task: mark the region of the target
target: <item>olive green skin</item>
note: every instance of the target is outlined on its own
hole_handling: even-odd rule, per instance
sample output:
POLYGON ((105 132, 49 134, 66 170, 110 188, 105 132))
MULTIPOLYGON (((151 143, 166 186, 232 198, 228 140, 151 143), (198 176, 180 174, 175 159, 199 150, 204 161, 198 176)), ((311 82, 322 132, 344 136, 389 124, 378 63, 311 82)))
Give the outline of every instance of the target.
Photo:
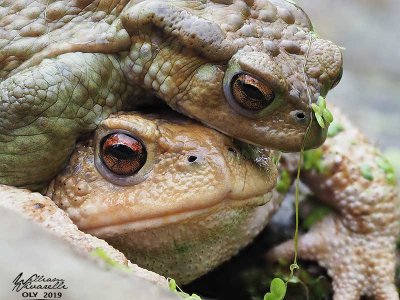
MULTIPOLYGON (((176 110, 239 140, 283 151, 297 151, 301 149, 310 118, 314 118, 310 106, 320 96, 325 96, 339 78, 342 66, 342 54, 337 46, 313 35, 311 23, 303 11, 293 4, 283 0, 231 1, 162 1, 158 0, 136 1, 102 1, 96 0, 50 1, 6 0, 0 4, 0 183, 38 190, 51 180, 64 166, 78 138, 93 131, 101 121, 115 111, 126 110, 151 102, 150 97, 154 95, 176 110), (263 110, 251 114, 238 110, 229 100, 230 79, 239 72, 250 74, 271 88, 275 94, 275 100, 263 110), (301 111, 305 117, 300 119, 295 116, 301 111)), ((304 147, 311 148, 322 144, 326 136, 326 130, 313 121, 304 147)))

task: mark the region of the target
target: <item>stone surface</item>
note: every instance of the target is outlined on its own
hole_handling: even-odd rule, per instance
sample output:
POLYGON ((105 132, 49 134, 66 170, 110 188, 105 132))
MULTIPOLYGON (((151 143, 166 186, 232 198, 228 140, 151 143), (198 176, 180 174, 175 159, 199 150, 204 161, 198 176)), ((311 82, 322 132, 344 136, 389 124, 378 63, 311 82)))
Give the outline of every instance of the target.
POLYGON ((154 299, 161 300, 180 299, 169 291, 139 278, 132 274, 106 267, 104 263, 93 258, 79 254, 71 249, 69 245, 33 223, 20 217, 16 213, 0 207, 0 247, 1 251, 0 262, 0 299, 15 300, 23 299, 22 292, 39 292, 35 298, 32 294, 27 299, 39 299, 44 298, 44 292, 62 292, 62 297, 57 299, 67 300, 78 299, 92 300, 101 299, 111 299, 115 300, 124 299, 147 300, 154 299), (67 289, 57 290, 34 290, 24 289, 19 292, 12 291, 14 287, 13 280, 23 271, 22 279, 26 279, 35 274, 42 275, 48 278, 63 279, 67 289))

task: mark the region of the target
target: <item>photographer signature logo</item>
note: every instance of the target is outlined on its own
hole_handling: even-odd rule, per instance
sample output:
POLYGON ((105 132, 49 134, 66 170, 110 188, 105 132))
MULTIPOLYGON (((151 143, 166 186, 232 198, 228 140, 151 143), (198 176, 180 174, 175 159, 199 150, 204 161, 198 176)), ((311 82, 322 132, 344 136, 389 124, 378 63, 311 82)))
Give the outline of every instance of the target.
POLYGON ((14 285, 12 291, 21 292, 21 296, 24 298, 28 298, 34 300, 47 299, 45 300, 58 299, 62 298, 62 292, 56 290, 64 290, 68 289, 64 279, 55 278, 47 277, 38 274, 34 274, 30 276, 24 276, 23 272, 20 272, 12 282, 14 285))

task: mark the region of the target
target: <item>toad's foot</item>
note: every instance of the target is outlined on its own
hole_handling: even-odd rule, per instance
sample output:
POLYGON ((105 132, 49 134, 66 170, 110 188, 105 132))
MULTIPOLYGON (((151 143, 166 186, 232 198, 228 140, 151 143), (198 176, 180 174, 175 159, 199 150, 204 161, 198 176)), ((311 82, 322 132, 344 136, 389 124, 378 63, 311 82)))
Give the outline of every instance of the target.
MULTIPOLYGON (((317 260, 321 266, 326 268, 333 281, 334 300, 348 300, 359 299, 362 295, 373 296, 377 299, 399 299, 394 283, 395 263, 395 236, 374 232, 365 234, 355 233, 349 230, 340 220, 339 215, 331 214, 312 227, 311 231, 299 237, 298 252, 300 258, 308 260, 317 260)), ((293 240, 284 243, 272 249, 267 255, 269 259, 292 259, 294 255, 294 249, 293 240)))

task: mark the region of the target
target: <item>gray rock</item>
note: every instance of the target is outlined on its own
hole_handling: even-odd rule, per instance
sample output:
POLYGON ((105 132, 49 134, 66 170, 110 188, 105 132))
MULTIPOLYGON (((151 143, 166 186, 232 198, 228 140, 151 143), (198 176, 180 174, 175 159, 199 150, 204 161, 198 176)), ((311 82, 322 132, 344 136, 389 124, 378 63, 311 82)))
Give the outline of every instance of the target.
MULTIPOLYGON (((148 300, 155 299, 159 300, 180 299, 168 290, 155 285, 132 274, 109 268, 104 264, 87 255, 81 254, 75 251, 64 241, 58 238, 39 226, 21 217, 14 212, 1 207, 0 208, 0 300, 44 299, 44 292, 62 292, 62 298, 51 297, 51 299, 72 300, 78 299, 93 300, 100 299, 125 300, 129 299, 142 300, 148 300), (64 280, 64 285, 68 289, 23 289, 17 293, 13 280, 22 272, 20 279, 27 279, 34 274, 41 275, 47 278, 55 278, 64 280), (23 292, 28 293, 38 292, 36 297, 30 296, 26 298, 22 297, 23 292)), ((42 282, 33 282, 33 284, 45 284, 42 282)))

